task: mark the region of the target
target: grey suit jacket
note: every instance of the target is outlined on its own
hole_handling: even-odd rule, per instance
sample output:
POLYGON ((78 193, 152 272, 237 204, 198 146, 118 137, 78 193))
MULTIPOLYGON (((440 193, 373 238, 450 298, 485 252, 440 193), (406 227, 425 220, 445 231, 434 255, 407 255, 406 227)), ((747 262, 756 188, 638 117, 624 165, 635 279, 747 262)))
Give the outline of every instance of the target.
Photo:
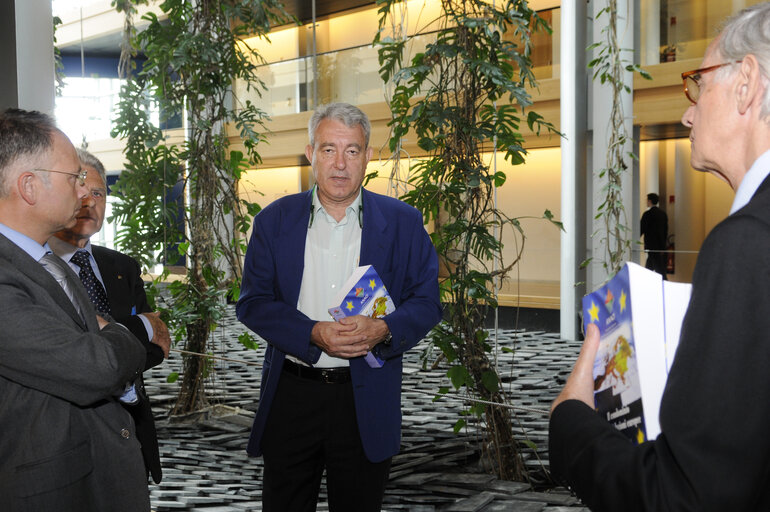
MULTIPOLYGON (((41 510, 74 511, 134 511, 150 510, 146 475, 132 419, 117 400, 125 383, 139 375, 145 364, 145 348, 123 325, 111 324, 100 331, 92 308, 85 325, 61 287, 42 266, 5 237, 0 235, 0 492, 3 510, 16 511, 41 510)), ((75 292, 86 295, 80 285, 75 292)))

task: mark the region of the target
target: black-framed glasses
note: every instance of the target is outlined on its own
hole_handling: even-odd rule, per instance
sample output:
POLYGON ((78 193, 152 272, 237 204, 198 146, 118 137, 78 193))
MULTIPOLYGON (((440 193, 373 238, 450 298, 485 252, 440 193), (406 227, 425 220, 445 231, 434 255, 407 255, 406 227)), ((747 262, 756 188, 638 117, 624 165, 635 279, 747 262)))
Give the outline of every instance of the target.
POLYGON ((685 72, 681 74, 682 80, 683 80, 684 92, 687 98, 692 104, 696 104, 700 94, 700 82, 703 74, 713 71, 722 67, 743 62, 740 60, 710 66, 685 72))
POLYGON ((87 169, 81 169, 78 173, 71 172, 61 171, 39 168, 34 168, 29 171, 42 171, 68 175, 76 177, 77 183, 81 186, 85 186, 85 183, 87 175, 87 169))

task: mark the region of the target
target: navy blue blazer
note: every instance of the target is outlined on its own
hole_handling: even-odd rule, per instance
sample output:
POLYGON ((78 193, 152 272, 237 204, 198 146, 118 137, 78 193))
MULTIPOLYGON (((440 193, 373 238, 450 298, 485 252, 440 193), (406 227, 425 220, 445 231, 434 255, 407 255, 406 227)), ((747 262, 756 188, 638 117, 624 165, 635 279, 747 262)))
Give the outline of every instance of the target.
MULTIPOLYGON (((421 213, 399 200, 363 190, 363 224, 359 265, 374 265, 393 299, 397 310, 384 318, 392 335, 391 346, 378 345, 379 353, 386 361, 382 368, 371 368, 362 357, 350 359, 350 366, 358 424, 365 453, 370 461, 379 462, 397 453, 400 447, 402 354, 417 344, 441 318, 438 284, 438 262, 435 250, 424 228, 421 213)), ((240 299, 235 307, 238 319, 268 342, 262 374, 259 404, 247 449, 249 454, 257 456, 262 453, 260 442, 281 372, 285 355, 290 354, 310 364, 319 360, 321 350, 309 340, 315 322, 296 309, 303 273, 305 243, 310 214, 311 191, 279 198, 256 215, 245 259, 240 299)))

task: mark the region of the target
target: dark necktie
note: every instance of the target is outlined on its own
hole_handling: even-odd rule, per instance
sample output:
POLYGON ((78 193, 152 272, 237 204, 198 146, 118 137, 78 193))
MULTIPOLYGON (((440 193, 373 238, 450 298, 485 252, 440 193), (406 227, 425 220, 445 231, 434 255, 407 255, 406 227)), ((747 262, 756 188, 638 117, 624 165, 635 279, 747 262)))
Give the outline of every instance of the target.
POLYGON ((88 252, 84 250, 79 250, 71 257, 70 261, 76 264, 80 267, 79 276, 88 294, 91 301, 99 312, 105 314, 110 315, 111 311, 104 286, 101 283, 97 278, 90 263, 90 256, 88 252))
POLYGON ((88 310, 85 303, 81 303, 79 299, 80 296, 75 293, 76 282, 74 274, 65 262, 57 256, 49 252, 40 259, 40 262, 44 267, 54 278, 62 288, 67 296, 73 304, 82 318, 84 318, 83 312, 88 310))

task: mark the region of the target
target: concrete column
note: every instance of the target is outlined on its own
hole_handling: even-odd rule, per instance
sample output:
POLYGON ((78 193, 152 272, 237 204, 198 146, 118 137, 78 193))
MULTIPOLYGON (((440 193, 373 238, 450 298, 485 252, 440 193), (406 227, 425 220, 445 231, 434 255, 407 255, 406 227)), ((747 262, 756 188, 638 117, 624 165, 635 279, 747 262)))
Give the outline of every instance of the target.
POLYGON ((585 193, 586 181, 586 85, 587 81, 586 64, 586 5, 584 1, 564 0, 561 6, 560 127, 565 136, 561 141, 561 213, 564 230, 561 235, 560 296, 560 334, 563 339, 578 340, 579 330, 577 313, 580 309, 581 298, 585 291, 585 285, 576 285, 585 281, 584 274, 579 265, 585 258, 585 247, 586 233, 584 220, 586 215, 585 193))
POLYGON ((647 0, 641 3, 641 34, 642 39, 641 50, 641 64, 646 66, 660 63, 660 48, 661 44, 660 37, 660 17, 661 11, 660 0, 647 0))
MULTIPOLYGON (((612 105, 612 91, 608 83, 601 84, 599 78, 589 83, 589 101, 592 106, 589 120, 592 131, 591 144, 592 179, 589 188, 589 201, 588 222, 591 227, 588 254, 592 258, 587 270, 586 282, 589 290, 597 288, 610 277, 610 272, 603 266, 607 258, 606 231, 603 218, 595 220, 598 208, 604 202, 606 182, 606 178, 599 178, 600 170, 607 167, 607 154, 610 132, 609 122, 612 105)), ((633 190, 634 174, 633 170, 635 163, 626 155, 625 162, 628 167, 622 178, 622 202, 625 207, 626 218, 620 221, 626 226, 627 235, 630 239, 633 235, 633 224, 638 220, 633 218, 635 207, 633 190)), ((623 0, 617 2, 618 9, 617 30, 619 48, 634 48, 634 6, 623 0)), ((628 138, 622 152, 627 155, 633 151, 633 93, 621 92, 621 99, 626 132, 628 138)), ((592 17, 594 21, 592 29, 592 42, 602 41, 606 37, 603 30, 609 22, 609 17, 606 13, 599 16, 599 11, 608 5, 604 0, 592 4, 593 8, 592 17)), ((622 80, 626 84, 632 84, 632 73, 624 71, 622 80)), ((628 61, 632 58, 629 53, 625 52, 621 56, 628 61)), ((630 250, 625 259, 630 259, 630 250)), ((595 49, 594 56, 599 55, 595 49)))
POLYGON ((55 91, 54 86, 53 31, 52 9, 50 0, 14 0, 0 3, 0 62, 2 70, 0 74, 0 109, 15 107, 31 110, 36 110, 53 115, 55 91))
POLYGON ((673 219, 669 211, 669 231, 675 233, 676 250, 683 252, 676 254, 676 280, 690 282, 697 257, 692 251, 698 251, 705 237, 705 182, 706 174, 693 170, 690 164, 690 144, 688 139, 674 140, 675 178, 675 198, 673 219))

